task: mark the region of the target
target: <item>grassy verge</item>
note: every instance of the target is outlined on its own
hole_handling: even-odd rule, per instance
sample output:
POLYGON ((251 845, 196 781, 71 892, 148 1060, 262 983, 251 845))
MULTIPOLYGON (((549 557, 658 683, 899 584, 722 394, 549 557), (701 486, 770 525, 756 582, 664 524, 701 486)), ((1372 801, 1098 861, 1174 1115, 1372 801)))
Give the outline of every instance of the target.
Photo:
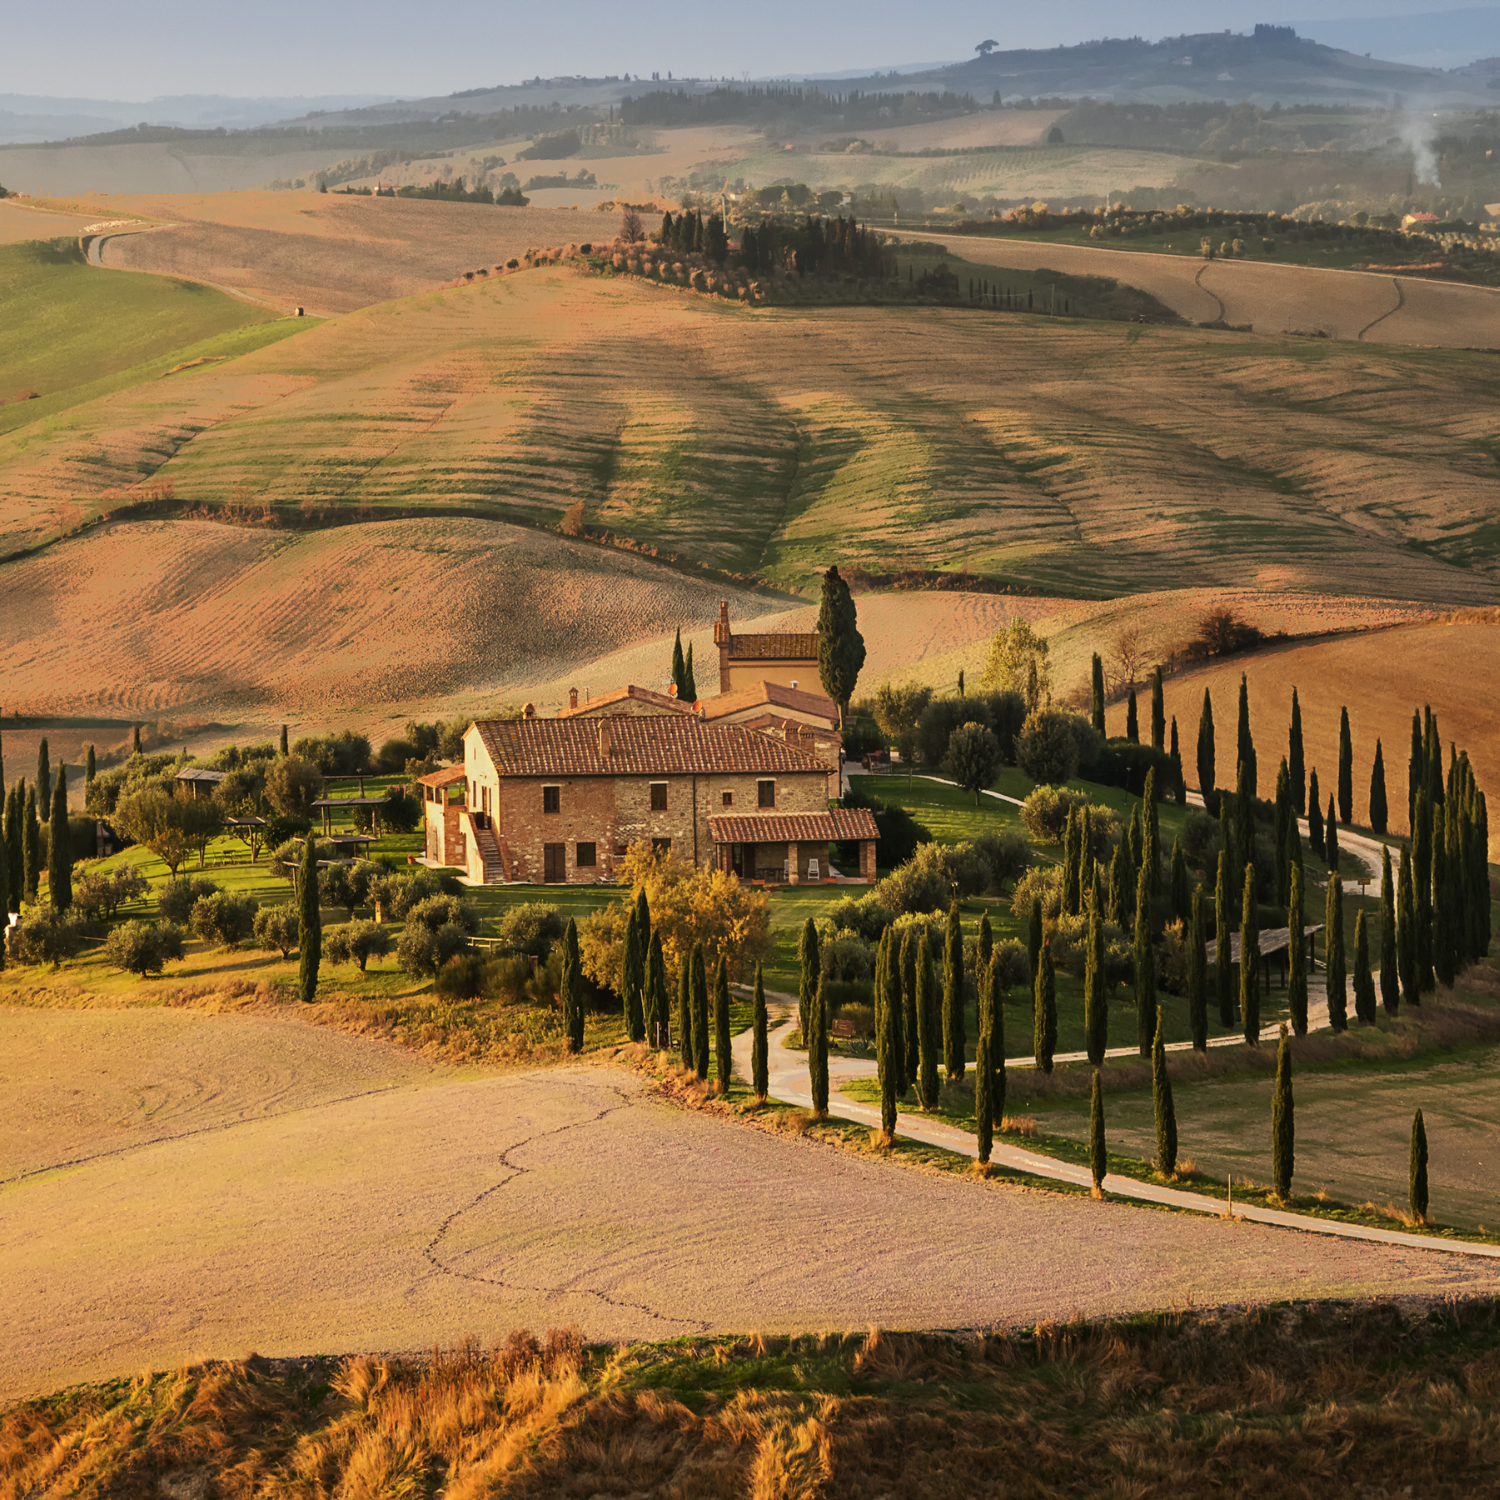
POLYGON ((1478 1299, 1413 1310, 1387 1304, 1285 1304, 1219 1313, 1173 1312, 1104 1321, 995 1330, 980 1335, 851 1333, 698 1337, 657 1344, 584 1346, 575 1332, 515 1333, 487 1350, 476 1339, 426 1357, 373 1356, 235 1360, 90 1384, 14 1407, 0 1419, 0 1481, 14 1494, 272 1493, 320 1493, 655 1494, 1034 1496, 1068 1494, 1469 1495, 1489 1489, 1500 1448, 1500 1303, 1478 1299))

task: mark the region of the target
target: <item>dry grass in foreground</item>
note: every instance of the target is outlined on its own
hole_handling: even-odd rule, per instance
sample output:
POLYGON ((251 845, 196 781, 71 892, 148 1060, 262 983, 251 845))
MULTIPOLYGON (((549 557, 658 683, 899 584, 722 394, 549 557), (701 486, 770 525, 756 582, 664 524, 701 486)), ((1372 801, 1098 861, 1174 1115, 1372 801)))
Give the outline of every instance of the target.
POLYGON ((230 1361, 83 1387, 16 1407, 0 1421, 0 1496, 226 1497, 576 1495, 800 1497, 1122 1495, 1472 1494, 1487 1486, 1500 1452, 1500 1305, 1488 1299, 1405 1312, 1394 1306, 1286 1306, 1212 1315, 1174 1313, 1092 1325, 1048 1326, 971 1337, 884 1333, 736 1338, 586 1349, 570 1331, 551 1331, 544 1342, 518 1332, 486 1351, 474 1340, 426 1357, 230 1361))

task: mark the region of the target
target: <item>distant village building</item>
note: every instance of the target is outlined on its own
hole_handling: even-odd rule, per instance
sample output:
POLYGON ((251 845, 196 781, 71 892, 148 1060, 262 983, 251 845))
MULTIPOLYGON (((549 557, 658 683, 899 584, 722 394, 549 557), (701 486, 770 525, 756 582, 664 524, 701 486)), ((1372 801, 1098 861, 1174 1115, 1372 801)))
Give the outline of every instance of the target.
POLYGON ((715 625, 714 637, 719 657, 719 693, 723 694, 763 681, 819 692, 821 684, 818 667, 818 633, 765 633, 735 635, 730 626, 728 601, 721 601, 719 618, 715 625))
POLYGON ((1400 226, 1403 231, 1415 228, 1420 229, 1435 225, 1440 222, 1438 216, 1434 213, 1422 211, 1404 214, 1400 226))
POLYGON ((206 796, 210 798, 218 785, 226 779, 226 773, 217 771, 195 768, 187 768, 178 772, 174 778, 195 801, 206 796))

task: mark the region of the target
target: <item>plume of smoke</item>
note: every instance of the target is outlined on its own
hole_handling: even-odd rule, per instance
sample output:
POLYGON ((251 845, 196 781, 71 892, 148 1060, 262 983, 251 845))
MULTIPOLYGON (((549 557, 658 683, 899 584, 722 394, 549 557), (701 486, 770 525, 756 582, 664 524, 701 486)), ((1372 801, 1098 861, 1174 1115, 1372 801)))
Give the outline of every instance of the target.
POLYGON ((1403 144, 1412 152, 1414 177, 1417 181, 1441 187, 1438 158, 1436 148, 1437 129, 1435 117, 1429 113, 1413 113, 1403 113, 1399 121, 1397 133, 1403 144))

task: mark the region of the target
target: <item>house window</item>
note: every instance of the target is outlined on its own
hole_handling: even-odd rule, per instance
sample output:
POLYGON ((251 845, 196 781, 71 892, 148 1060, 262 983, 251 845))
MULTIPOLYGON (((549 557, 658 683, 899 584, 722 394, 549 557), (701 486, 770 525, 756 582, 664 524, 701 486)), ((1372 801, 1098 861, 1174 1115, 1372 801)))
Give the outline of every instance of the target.
POLYGON ((757 782, 758 807, 762 809, 775 808, 775 780, 762 780, 757 782))
POLYGON ((560 786, 543 786, 543 814, 558 814, 560 810, 560 786))
POLYGON ((576 844, 575 865, 579 868, 595 868, 597 864, 596 844, 592 842, 580 842, 576 844))
POLYGON ((669 838, 652 838, 653 853, 659 855, 670 856, 673 841, 669 838))
POLYGON ((722 806, 726 807, 732 807, 734 803, 734 795, 732 791, 724 791, 722 794, 722 806))
POLYGON ((664 782, 652 782, 650 786, 650 807, 653 812, 665 812, 668 807, 668 785, 664 782))

